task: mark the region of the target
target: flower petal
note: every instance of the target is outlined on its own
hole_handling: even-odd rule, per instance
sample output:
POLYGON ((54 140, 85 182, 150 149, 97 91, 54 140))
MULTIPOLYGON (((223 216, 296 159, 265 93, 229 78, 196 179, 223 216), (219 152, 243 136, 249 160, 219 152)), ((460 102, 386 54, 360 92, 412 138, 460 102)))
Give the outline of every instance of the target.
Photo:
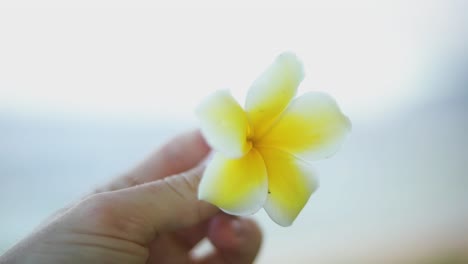
POLYGON ((277 122, 265 136, 256 143, 257 146, 264 146, 276 148, 292 154, 307 161, 329 157, 337 151, 347 133, 351 129, 351 124, 348 118, 342 114, 333 98, 326 94, 317 92, 310 92, 294 100, 277 122))
POLYGON ((269 68, 256 79, 250 88, 246 98, 245 108, 251 125, 254 131, 254 138, 259 138, 269 129, 271 125, 287 106, 295 95, 299 84, 303 79, 304 76, 302 64, 294 54, 290 53, 284 53, 279 55, 269 68))
POLYGON ((200 184, 199 189, 198 197, 217 206, 224 211, 230 214, 239 215, 247 215, 252 214, 259 210, 263 205, 267 196, 268 186, 266 170, 263 160, 257 150, 251 148, 250 152, 240 159, 230 159, 225 157, 220 153, 216 153, 206 169, 200 184))
POLYGON ((264 208, 272 220, 282 226, 289 226, 296 218, 307 202, 310 196, 318 187, 318 183, 310 166, 306 163, 285 152, 271 148, 258 148, 259 151, 264 159, 268 174, 269 192, 264 208))
POLYGON ((234 99, 229 92, 222 90, 214 93, 205 99, 198 107, 195 112, 201 123, 201 131, 208 143, 213 149, 221 152, 225 155, 232 158, 237 158, 242 156, 249 151, 251 147, 251 143, 247 141, 249 126, 246 114, 239 104, 234 99))

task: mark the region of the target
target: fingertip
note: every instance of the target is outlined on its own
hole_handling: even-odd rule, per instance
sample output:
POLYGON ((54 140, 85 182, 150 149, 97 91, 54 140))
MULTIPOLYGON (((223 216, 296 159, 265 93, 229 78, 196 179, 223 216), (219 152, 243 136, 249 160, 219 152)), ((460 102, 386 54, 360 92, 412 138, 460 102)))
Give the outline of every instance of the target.
POLYGON ((208 152, 211 148, 205 139, 203 135, 199 129, 197 129, 190 132, 192 136, 199 144, 202 148, 207 150, 208 152))
POLYGON ((152 166, 149 166, 153 172, 156 170, 164 177, 186 171, 202 162, 210 152, 210 148, 199 130, 193 130, 174 137, 160 148, 152 157, 148 163, 152 166))
POLYGON ((213 244, 218 248, 227 249, 236 248, 239 243, 239 234, 242 227, 237 217, 232 216, 221 213, 216 216, 211 220, 208 233, 208 237, 213 244))
POLYGON ((209 152, 211 148, 205 139, 203 135, 199 129, 195 129, 186 133, 185 135, 182 135, 173 139, 176 143, 182 138, 187 138, 187 142, 188 141, 192 142, 192 144, 197 146, 198 149, 203 151, 205 152, 209 152))
POLYGON ((252 261, 254 260, 261 246, 262 238, 262 233, 257 223, 251 219, 238 217, 227 215, 222 213, 216 216, 210 223, 208 237, 214 246, 224 254, 226 258, 235 260, 240 259, 248 261, 238 261, 241 263, 252 261))
POLYGON ((238 234, 239 240, 242 246, 240 247, 241 251, 249 251, 255 254, 260 250, 261 245, 263 237, 261 229, 257 222, 252 219, 248 218, 240 218, 239 221, 241 228, 238 234))

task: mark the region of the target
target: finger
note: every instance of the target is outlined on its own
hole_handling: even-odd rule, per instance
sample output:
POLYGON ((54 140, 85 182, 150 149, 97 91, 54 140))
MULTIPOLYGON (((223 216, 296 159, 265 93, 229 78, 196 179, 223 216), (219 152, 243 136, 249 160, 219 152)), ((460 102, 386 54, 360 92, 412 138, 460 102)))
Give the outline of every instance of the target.
POLYGON ((117 190, 157 180, 167 176, 177 174, 192 168, 201 162, 211 150, 198 130, 185 133, 177 136, 164 145, 141 164, 128 173, 111 181, 107 184, 95 190, 94 193, 117 190))
POLYGON ((177 231, 173 234, 176 239, 184 246, 186 250, 192 250, 193 247, 198 244, 201 240, 207 236, 209 225, 211 218, 195 226, 190 227, 183 229, 177 231))
POLYGON ((212 220, 208 233, 208 237, 213 245, 217 249, 212 254, 198 261, 199 264, 224 263, 252 263, 255 259, 260 249, 262 237, 261 232, 257 224, 253 220, 244 218, 238 218, 226 215, 221 215, 212 220))
POLYGON ((150 257, 146 263, 190 263, 190 255, 189 253, 196 244, 207 235, 209 220, 208 220, 191 227, 180 230, 175 233, 167 233, 163 234, 151 243, 150 248, 150 257))
POLYGON ((91 196, 79 205, 79 210, 72 216, 78 224, 84 222, 91 225, 91 228, 97 230, 106 229, 106 233, 134 241, 135 243, 148 245, 155 237, 167 232, 189 227, 198 224, 215 215, 219 211, 216 207, 203 201, 198 200, 197 193, 199 183, 204 167, 198 167, 189 171, 162 179, 144 184, 112 192, 101 193, 91 196))
POLYGON ((147 160, 128 173, 114 179, 108 183, 93 190, 78 201, 72 203, 61 209, 56 212, 43 223, 46 224, 55 219, 65 214, 71 208, 84 199, 94 194, 122 189, 157 180, 167 176, 180 173, 193 167, 200 163, 206 156, 209 153, 210 149, 200 132, 197 130, 178 135, 175 137, 150 156, 147 160))
MULTIPOLYGON (((183 263, 188 262, 194 255, 189 254, 200 241, 208 236, 208 232, 212 223, 217 221, 218 218, 225 214, 221 212, 209 219, 201 223, 191 227, 179 230, 173 233, 169 233, 162 235, 156 240, 151 243, 150 250, 150 260, 156 260, 160 263, 164 263, 163 259, 171 260, 170 263, 183 263), (174 261, 179 260, 181 261, 174 261)), ((149 264, 154 262, 148 261, 149 264)), ((234 218, 234 216, 230 216, 230 218, 234 218)))

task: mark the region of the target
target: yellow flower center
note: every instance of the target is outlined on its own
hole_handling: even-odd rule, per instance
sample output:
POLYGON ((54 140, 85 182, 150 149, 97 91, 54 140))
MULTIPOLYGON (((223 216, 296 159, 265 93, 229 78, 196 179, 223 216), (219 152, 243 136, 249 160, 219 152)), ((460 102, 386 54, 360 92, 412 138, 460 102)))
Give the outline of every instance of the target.
POLYGON ((254 147, 254 132, 250 125, 247 126, 246 141, 246 150, 248 150, 244 153, 246 153, 251 150, 250 149, 254 147))

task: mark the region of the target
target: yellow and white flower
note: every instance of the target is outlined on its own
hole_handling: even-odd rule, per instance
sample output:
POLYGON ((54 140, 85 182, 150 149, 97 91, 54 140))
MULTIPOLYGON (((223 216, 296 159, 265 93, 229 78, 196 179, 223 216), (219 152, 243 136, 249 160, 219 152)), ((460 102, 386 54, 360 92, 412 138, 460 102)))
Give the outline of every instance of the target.
POLYGON ((298 87, 304 76, 302 64, 293 53, 284 53, 279 55, 269 68, 255 80, 248 92, 244 110, 227 91, 217 91, 202 102, 195 111, 200 121, 202 134, 215 152, 203 175, 199 188, 199 199, 212 203, 227 213, 238 215, 248 215, 254 213, 263 207, 274 222, 284 226, 290 226, 318 186, 317 180, 309 162, 330 156, 336 152, 351 126, 350 122, 346 116, 342 114, 335 101, 326 94, 318 92, 309 92, 293 100, 298 87))

